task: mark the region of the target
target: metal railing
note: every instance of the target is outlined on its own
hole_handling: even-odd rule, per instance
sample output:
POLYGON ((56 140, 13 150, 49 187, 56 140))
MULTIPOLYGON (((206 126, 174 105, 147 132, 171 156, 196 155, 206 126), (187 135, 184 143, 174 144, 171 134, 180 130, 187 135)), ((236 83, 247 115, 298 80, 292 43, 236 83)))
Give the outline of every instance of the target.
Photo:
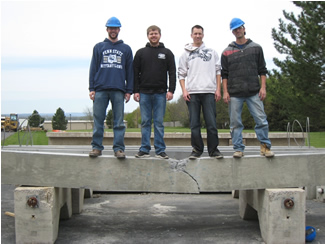
POLYGON ((310 130, 309 117, 307 117, 306 122, 306 130, 305 134, 303 128, 301 124, 298 120, 294 120, 290 129, 290 122, 288 122, 287 127, 287 135, 288 145, 290 148, 291 144, 291 135, 297 145, 301 147, 305 146, 307 144, 310 149, 310 130), (302 134, 304 140, 303 145, 300 145, 296 139, 295 134, 295 130, 294 128, 295 124, 298 124, 301 130, 302 134), (305 135, 306 133, 306 137, 305 139, 305 135))

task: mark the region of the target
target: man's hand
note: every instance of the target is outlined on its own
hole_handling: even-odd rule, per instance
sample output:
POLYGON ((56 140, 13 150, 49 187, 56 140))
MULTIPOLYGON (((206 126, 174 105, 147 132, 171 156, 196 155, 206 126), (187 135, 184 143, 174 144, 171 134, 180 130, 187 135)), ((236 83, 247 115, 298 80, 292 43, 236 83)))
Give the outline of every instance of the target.
POLYGON ((126 93, 125 96, 125 103, 127 103, 130 99, 131 94, 130 93, 126 93))
POLYGON ((139 102, 140 100, 140 94, 139 93, 135 93, 133 97, 134 99, 134 101, 139 102))
POLYGON ((266 89, 265 88, 261 88, 259 92, 259 97, 261 101, 265 101, 264 100, 266 97, 266 89))
POLYGON ((173 99, 173 93, 171 92, 167 92, 166 97, 167 102, 168 101, 173 99))
POLYGON ((187 90, 184 89, 183 92, 183 99, 186 101, 190 101, 191 98, 189 92, 188 94, 187 90))
POLYGON ((89 94, 90 99, 94 101, 95 99, 95 91, 91 91, 89 94))
POLYGON ((220 90, 216 90, 215 95, 215 100, 218 102, 221 98, 221 94, 220 90))
POLYGON ((224 102, 227 104, 230 102, 230 97, 228 92, 224 92, 223 97, 224 102))

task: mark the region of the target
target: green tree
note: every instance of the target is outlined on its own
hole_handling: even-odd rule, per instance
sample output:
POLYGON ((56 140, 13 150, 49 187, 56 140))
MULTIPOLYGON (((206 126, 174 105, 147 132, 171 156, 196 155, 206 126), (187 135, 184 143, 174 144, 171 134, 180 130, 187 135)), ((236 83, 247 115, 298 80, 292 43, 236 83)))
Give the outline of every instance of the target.
POLYGON ((43 124, 45 119, 39 115, 38 111, 36 110, 34 110, 31 116, 28 117, 28 122, 30 127, 38 127, 42 124, 43 124))
POLYGON ((268 88, 272 105, 281 110, 280 118, 290 121, 297 119, 303 122, 309 117, 312 129, 316 130, 325 129, 325 13, 325 2, 317 1, 292 2, 297 6, 301 8, 302 12, 296 17, 292 12, 290 13, 283 11, 284 16, 288 23, 280 19, 279 22, 279 29, 272 28, 272 36, 274 40, 274 45, 277 51, 286 56, 283 60, 276 58, 273 59, 275 64, 281 70, 272 70, 270 77, 271 81, 268 88))
POLYGON ((113 111, 110 109, 107 114, 106 119, 106 124, 108 128, 113 128, 113 111))
POLYGON ((53 130, 66 130, 67 128, 68 120, 66 118, 64 111, 59 107, 56 111, 56 112, 52 118, 52 126, 53 130))

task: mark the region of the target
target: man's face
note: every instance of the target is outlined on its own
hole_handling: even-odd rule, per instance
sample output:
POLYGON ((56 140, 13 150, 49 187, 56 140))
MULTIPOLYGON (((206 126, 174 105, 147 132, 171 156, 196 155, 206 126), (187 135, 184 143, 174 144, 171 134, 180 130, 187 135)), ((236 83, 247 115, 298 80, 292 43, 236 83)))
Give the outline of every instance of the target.
POLYGON ((245 30, 244 26, 241 26, 237 28, 232 31, 232 32, 235 36, 237 39, 243 38, 245 35, 245 30))
POLYGON ((153 30, 155 31, 149 31, 148 36, 147 36, 149 41, 152 46, 156 46, 159 45, 159 40, 160 42, 161 35, 160 35, 158 30, 153 30))
POLYGON ((202 41, 204 36, 203 31, 202 29, 198 28, 194 28, 191 35, 194 44, 199 46, 201 45, 203 41, 202 41))
POLYGON ((120 28, 118 27, 108 27, 107 30, 108 34, 110 39, 114 40, 118 38, 118 35, 120 31, 120 28))

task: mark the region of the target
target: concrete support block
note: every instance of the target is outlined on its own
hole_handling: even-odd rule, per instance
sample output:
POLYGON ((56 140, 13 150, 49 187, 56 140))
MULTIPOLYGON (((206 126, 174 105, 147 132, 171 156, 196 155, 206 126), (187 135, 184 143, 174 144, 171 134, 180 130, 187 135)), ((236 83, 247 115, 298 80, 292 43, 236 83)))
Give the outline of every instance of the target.
POLYGON ((301 244, 305 243, 305 211, 306 199, 304 190, 297 188, 285 188, 283 189, 276 189, 254 190, 240 191, 240 198, 242 197, 240 205, 240 216, 245 217, 250 216, 253 207, 257 211, 261 233, 262 237, 267 244, 301 244), (247 204, 252 207, 248 209, 247 204), (247 207, 244 210, 243 207, 247 207))
POLYGON ((63 217, 71 216, 72 211, 71 202, 71 189, 63 189, 52 187, 16 187, 14 194, 15 207, 14 205, 15 216, 16 244, 27 243, 54 243, 58 235, 60 212, 62 205, 64 212, 63 217))
POLYGON ((239 190, 232 190, 232 196, 233 198, 237 198, 238 200, 239 196, 239 190))
POLYGON ((254 208, 254 190, 240 190, 239 193, 239 214, 242 219, 247 220, 258 220, 258 216, 256 208, 254 208))
POLYGON ((85 189, 79 189, 73 188, 75 189, 71 189, 72 193, 72 213, 74 214, 78 214, 82 212, 83 208, 84 201, 85 189))
POLYGON ((67 219, 71 218, 73 212, 72 209, 72 193, 71 188, 58 188, 59 190, 59 197, 55 200, 59 202, 58 203, 60 207, 59 212, 60 210, 60 219, 67 219))
POLYGON ((316 185, 309 185, 304 187, 305 191, 306 197, 307 200, 311 200, 316 199, 316 185))
POLYGON ((91 189, 85 189, 84 196, 84 198, 92 198, 93 196, 93 190, 91 189))

